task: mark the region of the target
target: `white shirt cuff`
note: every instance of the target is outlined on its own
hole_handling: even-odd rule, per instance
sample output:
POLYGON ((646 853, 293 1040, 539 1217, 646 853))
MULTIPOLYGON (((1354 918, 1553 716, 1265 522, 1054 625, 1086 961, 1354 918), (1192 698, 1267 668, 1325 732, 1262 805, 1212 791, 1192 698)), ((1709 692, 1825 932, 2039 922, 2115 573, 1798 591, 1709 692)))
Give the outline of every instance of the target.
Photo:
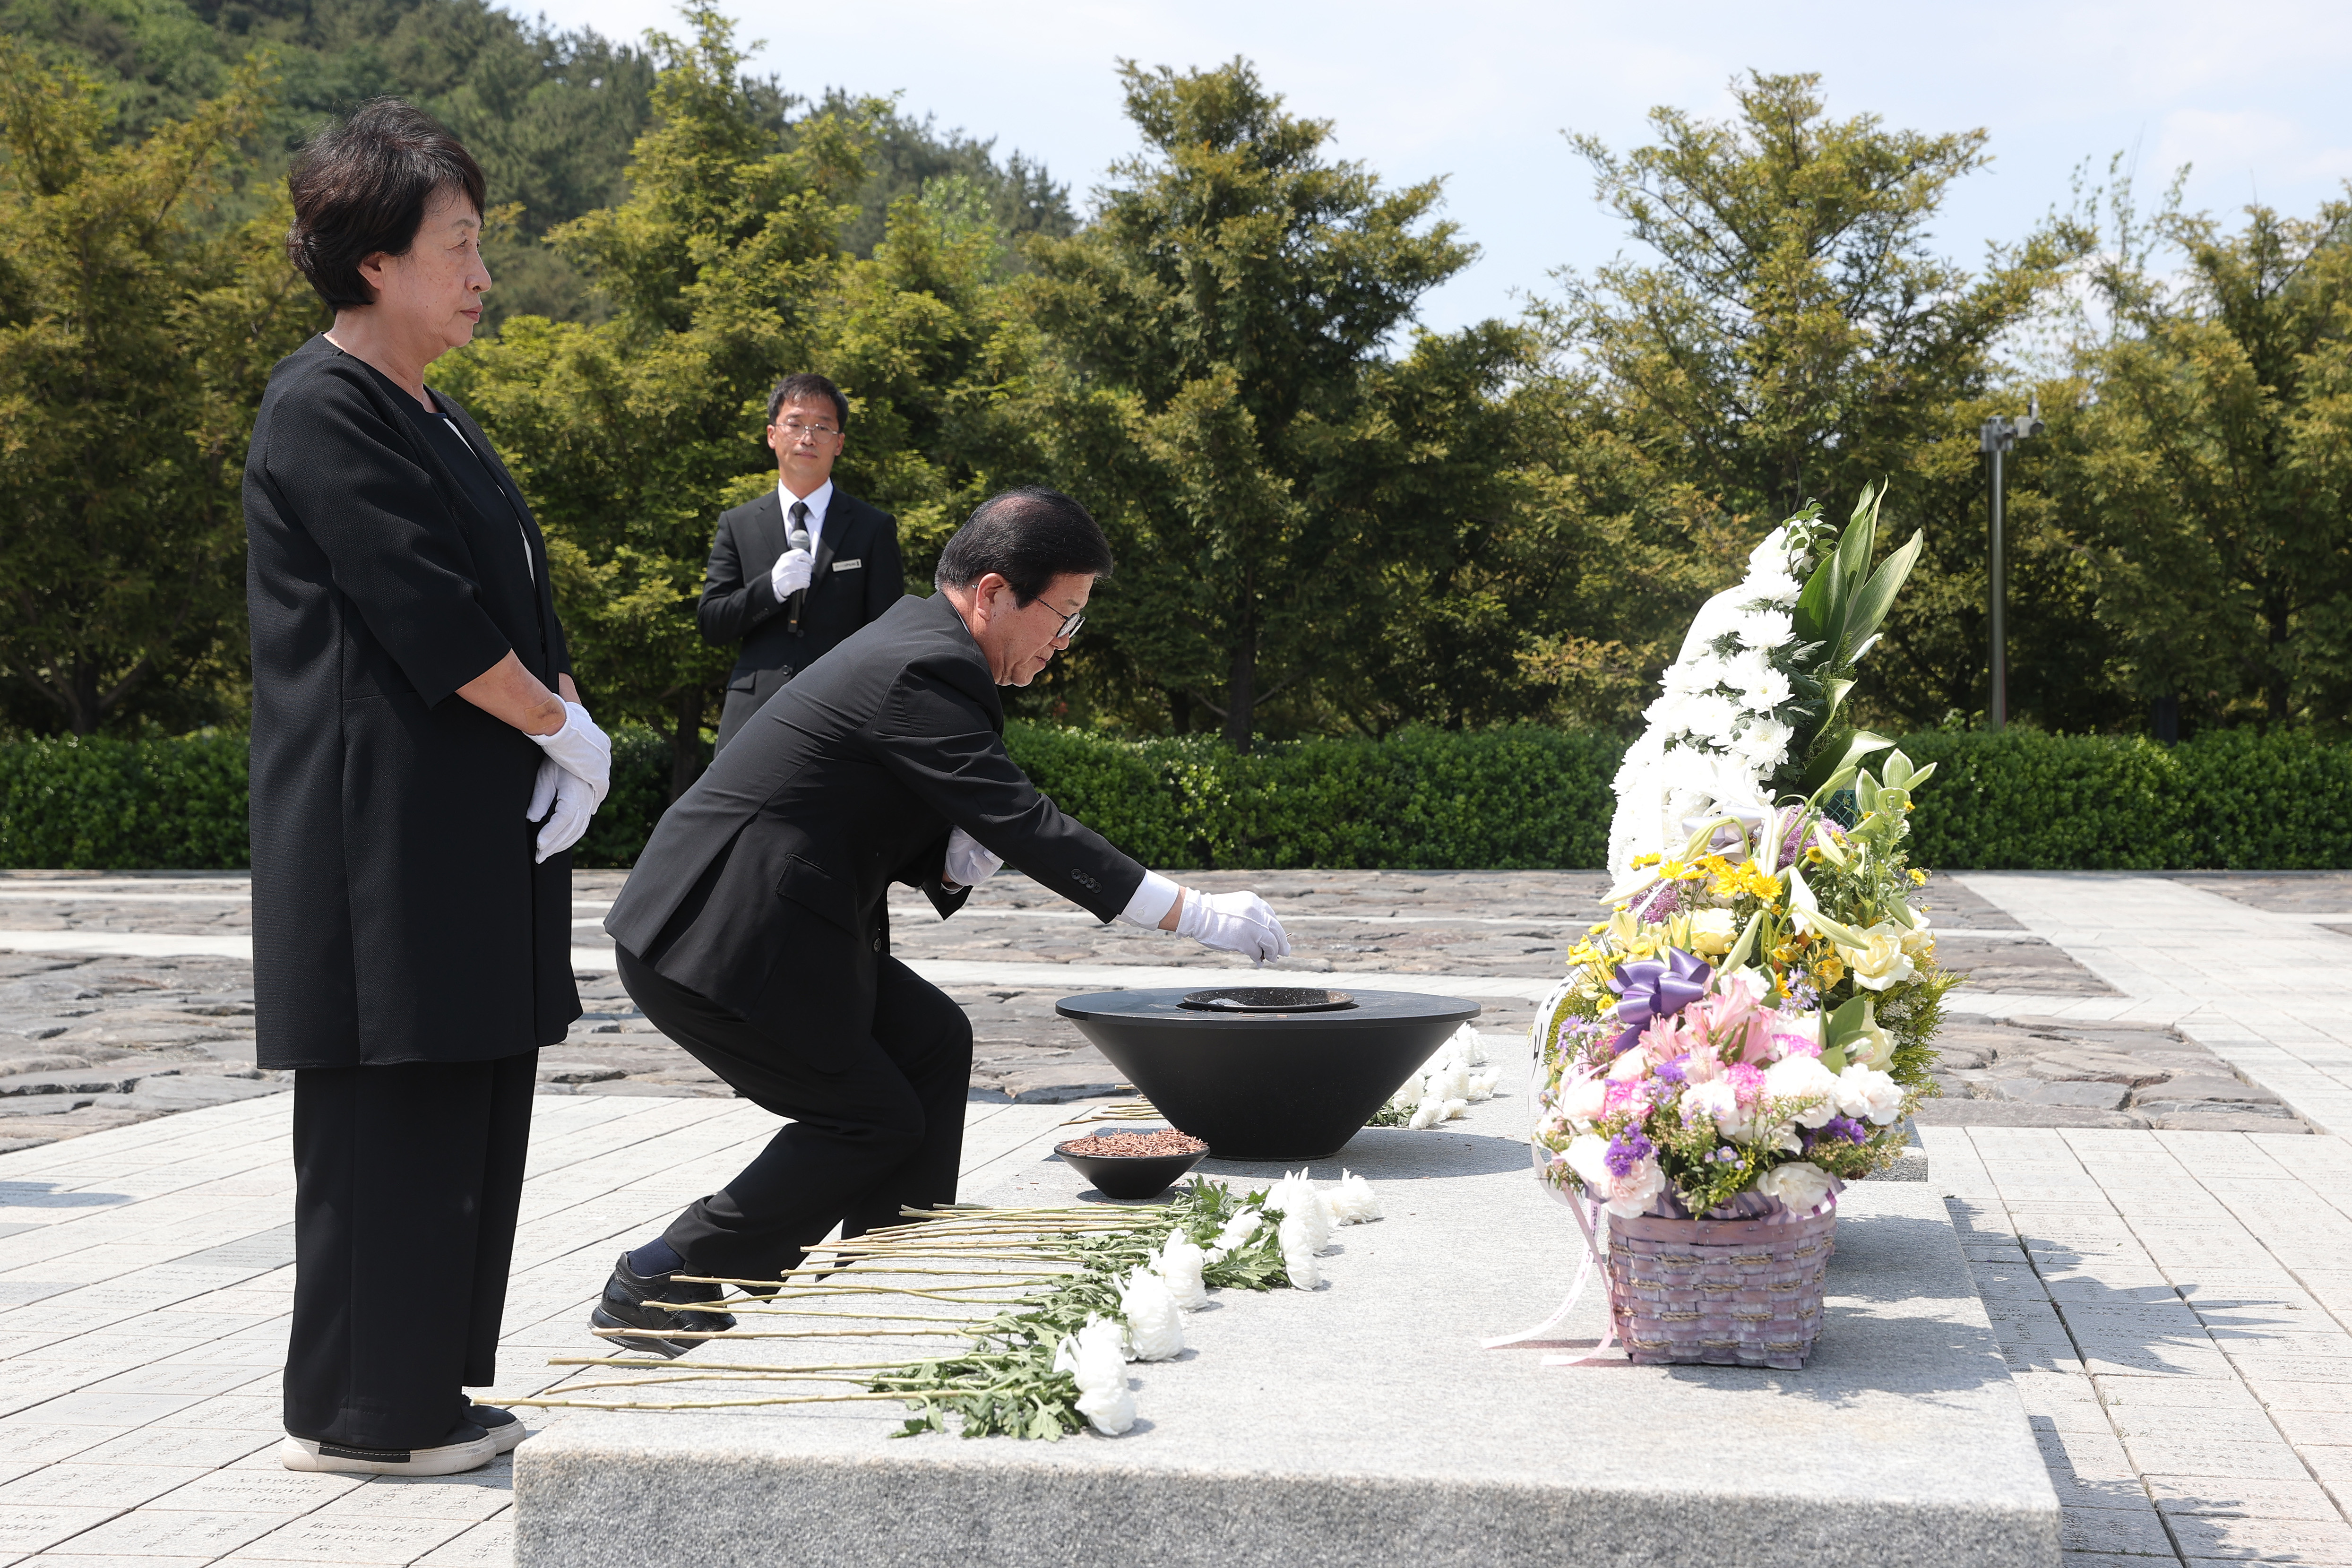
POLYGON ((1181 885, 1147 869, 1142 882, 1118 918, 1122 921, 1147 928, 1157 928, 1182 892, 1181 885))

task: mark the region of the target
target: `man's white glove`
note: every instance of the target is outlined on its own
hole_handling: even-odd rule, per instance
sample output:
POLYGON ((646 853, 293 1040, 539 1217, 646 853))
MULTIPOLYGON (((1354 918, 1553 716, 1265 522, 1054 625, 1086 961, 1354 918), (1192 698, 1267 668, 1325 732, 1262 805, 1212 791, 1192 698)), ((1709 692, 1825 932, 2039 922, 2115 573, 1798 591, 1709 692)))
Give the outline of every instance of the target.
POLYGON ((1280 922, 1268 904, 1255 892, 1242 891, 1205 895, 1196 889, 1187 889, 1178 920, 1177 932, 1213 948, 1238 952, 1259 963, 1290 953, 1291 948, 1280 922))
POLYGON ((575 844, 584 834, 599 802, 590 784, 549 756, 541 763, 526 819, 536 823, 545 816, 536 839, 536 861, 541 862, 575 844))
MULTIPOLYGON (((552 734, 530 736, 545 752, 548 760, 579 779, 592 792, 591 811, 604 800, 610 788, 611 742, 579 703, 565 701, 566 723, 552 734)), ((543 766, 540 782, 545 786, 547 777, 543 766)), ((535 821, 543 805, 531 813, 535 821)))
POLYGON ((1003 859, 987 849, 960 827, 953 827, 950 833, 945 855, 945 879, 961 887, 970 887, 986 879, 1003 864, 1003 859))
POLYGON ((774 597, 781 605, 793 593, 806 589, 812 581, 814 556, 808 550, 787 550, 780 556, 772 570, 771 580, 774 597))

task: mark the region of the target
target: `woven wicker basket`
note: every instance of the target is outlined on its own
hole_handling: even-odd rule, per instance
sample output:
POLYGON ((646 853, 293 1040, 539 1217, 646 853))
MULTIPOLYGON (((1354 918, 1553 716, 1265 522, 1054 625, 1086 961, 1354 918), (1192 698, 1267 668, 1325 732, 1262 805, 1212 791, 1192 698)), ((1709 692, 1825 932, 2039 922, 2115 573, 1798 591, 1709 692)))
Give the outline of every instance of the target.
POLYGON ((1606 1264, 1616 1331, 1633 1363, 1729 1364, 1793 1369, 1801 1367, 1822 1327, 1823 1278, 1833 1247, 1834 1206, 1813 1215, 1747 1220, 1671 1219, 1646 1215, 1609 1220, 1606 1264))

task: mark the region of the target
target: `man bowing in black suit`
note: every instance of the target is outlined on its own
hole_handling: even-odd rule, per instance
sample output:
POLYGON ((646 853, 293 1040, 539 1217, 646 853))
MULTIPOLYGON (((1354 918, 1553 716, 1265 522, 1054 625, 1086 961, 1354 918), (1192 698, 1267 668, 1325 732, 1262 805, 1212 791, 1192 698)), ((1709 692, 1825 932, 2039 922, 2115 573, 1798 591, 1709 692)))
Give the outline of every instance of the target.
POLYGON ((771 395, 766 440, 779 461, 777 489, 720 516, 697 616, 703 637, 713 645, 743 644, 726 690, 716 747, 723 750, 756 711, 801 670, 880 615, 905 594, 903 563, 894 518, 835 487, 831 471, 845 444, 849 405, 840 390, 822 374, 802 374, 784 377, 771 395))
POLYGON ((649 1020, 747 1098, 790 1121, 728 1186, 688 1205, 660 1237, 622 1255, 591 1321, 629 1349, 674 1356, 732 1321, 726 1313, 670 1311, 658 1303, 709 1300, 714 1289, 673 1275, 775 1280, 838 1223, 846 1237, 898 1222, 900 1206, 947 1205, 955 1195, 973 1036, 961 1007, 888 953, 882 916, 891 881, 919 887, 944 919, 1003 861, 1099 917, 1173 931, 1262 962, 1290 951, 1277 919, 1255 893, 1200 894, 1149 871, 1040 794, 1005 752, 999 686, 1027 686, 1079 629, 1092 586, 1113 564, 1100 528, 1074 500, 1032 488, 986 500, 943 550, 932 598, 904 597, 768 702, 660 821, 606 920, 623 983, 649 1020))

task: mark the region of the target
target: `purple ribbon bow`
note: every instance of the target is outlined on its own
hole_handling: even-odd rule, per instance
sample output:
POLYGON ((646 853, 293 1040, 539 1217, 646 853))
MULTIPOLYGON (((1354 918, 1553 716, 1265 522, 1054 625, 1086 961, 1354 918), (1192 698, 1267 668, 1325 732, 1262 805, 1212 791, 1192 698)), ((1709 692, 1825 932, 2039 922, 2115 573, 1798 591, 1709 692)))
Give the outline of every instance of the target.
POLYGON ((1626 1026, 1612 1044, 1612 1053, 1621 1053, 1636 1042, 1643 1029, 1655 1018, 1673 1016, 1705 995, 1713 972, 1709 965, 1694 955, 1669 947, 1662 960, 1640 960, 1624 963, 1608 984, 1622 998, 1614 1011, 1626 1026))

